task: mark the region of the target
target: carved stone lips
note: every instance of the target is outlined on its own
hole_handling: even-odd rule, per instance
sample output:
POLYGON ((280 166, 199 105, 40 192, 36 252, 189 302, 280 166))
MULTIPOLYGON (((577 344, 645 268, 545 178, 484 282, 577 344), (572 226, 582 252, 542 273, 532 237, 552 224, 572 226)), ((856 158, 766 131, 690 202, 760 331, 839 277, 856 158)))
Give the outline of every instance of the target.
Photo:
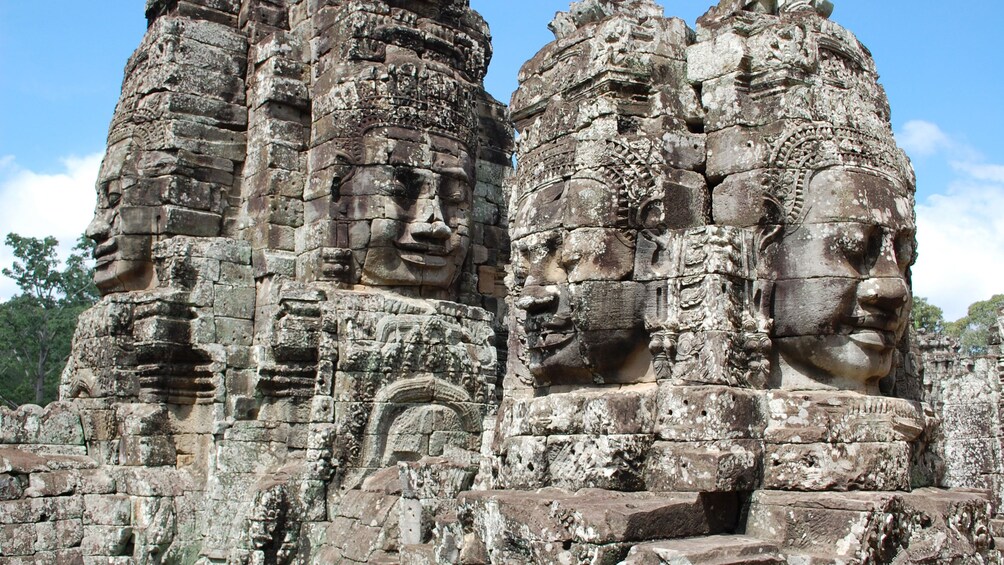
POLYGON ((849 335, 849 338, 856 343, 866 348, 884 350, 895 347, 896 337, 893 331, 870 328, 863 328, 852 331, 849 335))
POLYGON ((887 315, 872 313, 859 316, 849 317, 846 322, 850 330, 848 337, 856 343, 865 348, 884 350, 895 347, 900 327, 899 317, 891 314, 887 315))
POLYGON ((532 349, 545 350, 556 349, 570 342, 575 336, 575 332, 542 332, 531 346, 532 349))
POLYGON ((407 262, 425 267, 445 267, 448 263, 445 257, 441 256, 409 253, 401 253, 401 259, 407 262))
POLYGON ((445 246, 415 244, 399 245, 401 251, 400 255, 403 260, 410 263, 425 267, 445 267, 449 263, 448 258, 449 252, 445 246))
POLYGON ((114 255, 117 251, 117 243, 114 238, 97 245, 92 255, 96 261, 96 265, 99 266, 110 262, 114 259, 114 255))

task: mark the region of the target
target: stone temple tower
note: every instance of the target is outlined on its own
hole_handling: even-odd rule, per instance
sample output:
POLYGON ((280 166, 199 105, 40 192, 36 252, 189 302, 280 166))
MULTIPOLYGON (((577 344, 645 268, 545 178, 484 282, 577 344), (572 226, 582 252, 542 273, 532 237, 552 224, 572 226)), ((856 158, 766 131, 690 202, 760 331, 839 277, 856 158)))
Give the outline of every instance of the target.
POLYGON ((98 206, 91 227, 102 300, 81 318, 57 404, 0 411, 0 563, 265 564, 351 563, 474 564, 542 563, 643 564, 1001 563, 992 532, 995 499, 985 491, 943 487, 997 487, 999 450, 944 464, 974 443, 950 422, 965 422, 964 378, 937 386, 927 381, 959 372, 929 343, 911 348, 908 326, 916 232, 913 167, 893 139, 888 104, 870 54, 852 34, 829 19, 834 6, 826 0, 723 0, 690 28, 651 0, 581 0, 550 22, 556 39, 525 64, 509 107, 488 96, 482 83, 493 53, 488 25, 464 0, 147 0, 148 32, 128 64, 97 186, 98 206))

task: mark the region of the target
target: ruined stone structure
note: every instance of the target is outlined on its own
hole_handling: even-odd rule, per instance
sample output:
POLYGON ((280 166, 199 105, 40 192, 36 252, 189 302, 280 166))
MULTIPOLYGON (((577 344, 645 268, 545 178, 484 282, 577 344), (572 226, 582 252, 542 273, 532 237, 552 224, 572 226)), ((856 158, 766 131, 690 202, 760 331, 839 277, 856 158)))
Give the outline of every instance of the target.
POLYGON ((1004 454, 1002 447, 1004 406, 1001 402, 1004 370, 1004 357, 1001 350, 1001 329, 1004 325, 1004 311, 990 330, 988 350, 984 356, 964 355, 954 340, 935 334, 920 334, 916 340, 914 356, 922 374, 920 392, 939 417, 936 427, 930 432, 932 459, 937 462, 942 484, 947 487, 974 488, 989 491, 998 514, 993 523, 993 531, 998 535, 1004 529, 999 510, 1004 502, 1004 454))
POLYGON ((869 52, 829 18, 833 5, 825 0, 724 0, 698 21, 696 32, 649 0, 582 0, 550 23, 556 39, 525 65, 509 108, 487 96, 482 81, 492 54, 487 24, 461 0, 147 0, 148 33, 128 65, 98 184, 98 209, 88 233, 97 243, 97 282, 105 297, 80 322, 57 404, 0 412, 0 563, 441 563, 1000 563, 991 529, 1001 490, 999 347, 969 367, 945 344, 907 334, 915 234, 913 169, 892 138, 887 102, 869 52))

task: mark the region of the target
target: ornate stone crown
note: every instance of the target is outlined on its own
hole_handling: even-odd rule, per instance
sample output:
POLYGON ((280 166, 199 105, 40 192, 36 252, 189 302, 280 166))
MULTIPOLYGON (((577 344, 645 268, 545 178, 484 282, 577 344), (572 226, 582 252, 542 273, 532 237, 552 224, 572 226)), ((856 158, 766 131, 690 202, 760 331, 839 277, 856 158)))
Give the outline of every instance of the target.
POLYGON ((367 132, 380 128, 398 128, 435 134, 459 141, 469 148, 477 148, 478 128, 476 86, 427 66, 410 63, 377 71, 372 76, 356 80, 344 97, 345 107, 337 109, 333 116, 340 137, 354 147, 347 147, 349 153, 354 154, 359 141, 367 132))
POLYGON ((912 168, 906 155, 897 148, 890 137, 882 137, 851 128, 835 126, 831 124, 814 122, 803 125, 787 132, 775 142, 769 164, 771 171, 769 197, 774 198, 782 206, 784 223, 797 224, 802 219, 805 188, 817 171, 839 166, 861 168, 900 182, 905 179, 908 184, 902 189, 912 192, 914 188, 912 168))

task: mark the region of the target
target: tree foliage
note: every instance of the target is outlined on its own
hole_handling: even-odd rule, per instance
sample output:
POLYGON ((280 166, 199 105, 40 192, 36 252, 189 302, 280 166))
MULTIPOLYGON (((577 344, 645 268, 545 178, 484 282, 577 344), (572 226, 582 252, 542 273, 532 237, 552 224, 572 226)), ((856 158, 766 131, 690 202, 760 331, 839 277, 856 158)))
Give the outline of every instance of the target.
POLYGON ((963 353, 971 355, 981 355, 986 354, 990 327, 995 324, 999 315, 1004 306, 1004 294, 998 294, 987 300, 974 303, 969 307, 967 316, 946 325, 946 332, 959 340, 963 353))
POLYGON ((68 357, 78 316, 100 297, 93 283, 93 272, 87 262, 92 250, 92 243, 84 237, 79 238, 70 256, 62 267, 57 257, 58 241, 52 237, 41 239, 11 233, 6 236, 6 245, 12 248, 15 259, 11 267, 0 270, 3 275, 14 280, 20 292, 9 300, 0 304, 0 401, 10 405, 29 403, 43 404, 55 399, 59 375, 68 357))
POLYGON ((913 306, 911 313, 911 321, 915 330, 924 330, 929 333, 944 333, 946 328, 946 323, 944 317, 943 310, 939 307, 930 303, 925 297, 914 297, 913 306))

